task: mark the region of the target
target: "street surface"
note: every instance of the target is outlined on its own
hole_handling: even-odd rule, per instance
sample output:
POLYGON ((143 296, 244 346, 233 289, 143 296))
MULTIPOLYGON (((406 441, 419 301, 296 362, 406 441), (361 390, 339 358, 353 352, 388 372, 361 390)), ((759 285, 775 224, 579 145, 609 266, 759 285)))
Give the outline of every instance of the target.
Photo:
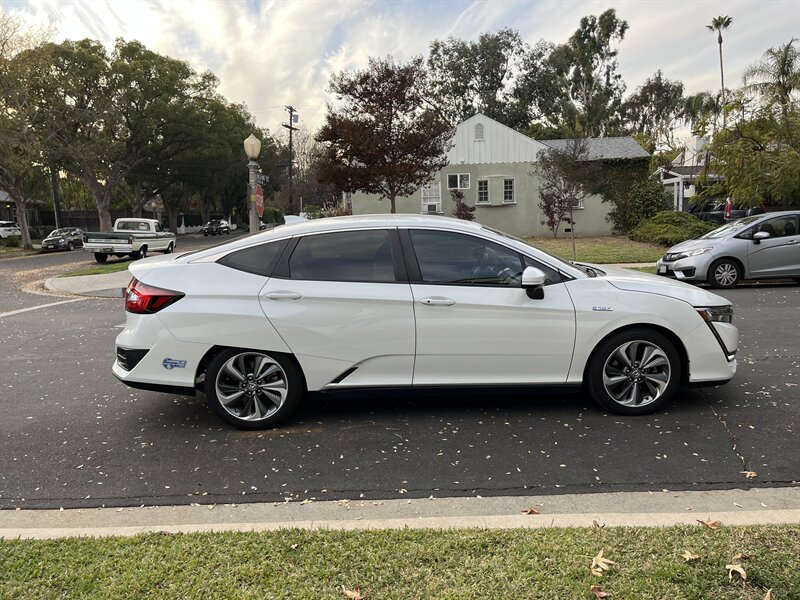
MULTIPOLYGON (((655 416, 632 418, 605 414, 584 394, 543 395, 530 392, 457 391, 420 394, 317 395, 307 400, 287 426, 259 433, 233 430, 211 414, 202 395, 187 398, 129 389, 113 378, 114 339, 126 318, 121 299, 86 299, 55 305, 70 298, 44 293, 36 281, 95 263, 90 254, 76 252, 0 260, 0 509, 117 506, 358 498, 376 499, 580 493, 591 492, 726 489, 795 485, 800 478, 797 432, 800 420, 800 285, 782 284, 743 287, 721 293, 735 304, 735 322, 740 329, 739 372, 726 387, 682 391, 674 404, 655 416), (755 471, 758 477, 747 479, 742 471, 755 471)), ((180 238, 179 250, 195 249, 221 240, 180 238)))

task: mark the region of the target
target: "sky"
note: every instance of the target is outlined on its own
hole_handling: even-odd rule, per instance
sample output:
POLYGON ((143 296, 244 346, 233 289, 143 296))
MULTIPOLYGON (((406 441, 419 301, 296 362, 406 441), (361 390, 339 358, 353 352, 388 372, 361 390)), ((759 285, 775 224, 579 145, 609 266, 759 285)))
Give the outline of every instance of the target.
POLYGON ((19 11, 32 26, 52 26, 54 40, 94 38, 111 49, 116 38, 141 41, 150 49, 188 62, 196 71, 211 70, 220 80, 219 90, 229 101, 245 103, 260 126, 278 134, 287 117, 284 106, 290 104, 298 111, 301 126, 313 131, 324 122, 330 75, 341 70, 365 67, 369 58, 391 55, 400 60, 426 54, 431 41, 453 37, 475 41, 481 33, 509 27, 517 30, 525 41, 533 45, 541 39, 556 43, 564 43, 577 28, 581 17, 614 8, 630 27, 619 49, 619 69, 631 92, 659 68, 667 78, 682 80, 687 93, 719 89, 718 47, 715 34, 704 28, 717 15, 731 15, 734 24, 724 34, 723 52, 727 87, 739 85, 744 67, 758 59, 767 49, 800 37, 800 0, 561 0, 493 0, 489 1, 433 0, 421 1, 299 0, 0 0, 6 10, 19 11))

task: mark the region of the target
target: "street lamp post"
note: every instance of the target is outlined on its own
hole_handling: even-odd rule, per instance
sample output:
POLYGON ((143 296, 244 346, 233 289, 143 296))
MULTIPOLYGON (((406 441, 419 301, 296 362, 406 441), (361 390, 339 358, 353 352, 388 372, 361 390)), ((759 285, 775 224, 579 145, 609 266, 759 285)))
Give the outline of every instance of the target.
POLYGON ((250 233, 255 233, 259 231, 259 219, 256 212, 255 194, 256 182, 256 176, 259 170, 259 166, 255 159, 258 157, 261 147, 261 141, 252 134, 248 138, 244 140, 244 149, 249 160, 248 165, 249 177, 248 186, 249 224, 250 233))

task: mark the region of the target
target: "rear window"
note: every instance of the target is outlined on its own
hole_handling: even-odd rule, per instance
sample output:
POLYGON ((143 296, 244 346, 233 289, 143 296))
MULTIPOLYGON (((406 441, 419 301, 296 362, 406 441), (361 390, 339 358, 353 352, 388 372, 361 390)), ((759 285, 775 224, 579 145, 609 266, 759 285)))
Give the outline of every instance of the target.
POLYGON ((266 277, 270 276, 279 257, 289 240, 279 240, 281 241, 272 242, 246 248, 231 253, 216 261, 220 264, 230 268, 266 277))

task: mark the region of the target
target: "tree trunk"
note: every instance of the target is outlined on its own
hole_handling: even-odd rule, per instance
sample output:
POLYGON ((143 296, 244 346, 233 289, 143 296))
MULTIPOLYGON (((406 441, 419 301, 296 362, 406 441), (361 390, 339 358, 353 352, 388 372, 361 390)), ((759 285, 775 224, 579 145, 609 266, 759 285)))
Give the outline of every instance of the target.
POLYGON ((21 231, 21 240, 23 248, 29 250, 33 249, 29 230, 26 209, 27 204, 24 198, 14 198, 14 202, 17 210, 17 224, 21 231))
POLYGON ((179 209, 171 206, 167 206, 166 209, 167 209, 169 226, 170 231, 177 234, 177 226, 179 209))
POLYGON ((99 217, 101 231, 112 231, 113 225, 110 213, 110 194, 105 186, 100 184, 98 180, 91 174, 85 174, 80 178, 89 189, 92 194, 99 217))
MULTIPOLYGON (((214 199, 202 197, 201 200, 201 207, 202 219, 203 223, 207 223, 210 219, 211 209, 214 203, 214 199)), ((229 222, 230 222, 230 217, 228 218, 229 222)))
POLYGON ((396 211, 395 195, 390 196, 390 213, 395 215, 396 211))
POLYGON ((723 124, 722 128, 725 129, 725 123, 726 117, 724 108, 725 102, 725 95, 724 76, 723 63, 722 42, 721 35, 719 41, 719 56, 720 66, 721 88, 721 100, 722 114, 723 124))

